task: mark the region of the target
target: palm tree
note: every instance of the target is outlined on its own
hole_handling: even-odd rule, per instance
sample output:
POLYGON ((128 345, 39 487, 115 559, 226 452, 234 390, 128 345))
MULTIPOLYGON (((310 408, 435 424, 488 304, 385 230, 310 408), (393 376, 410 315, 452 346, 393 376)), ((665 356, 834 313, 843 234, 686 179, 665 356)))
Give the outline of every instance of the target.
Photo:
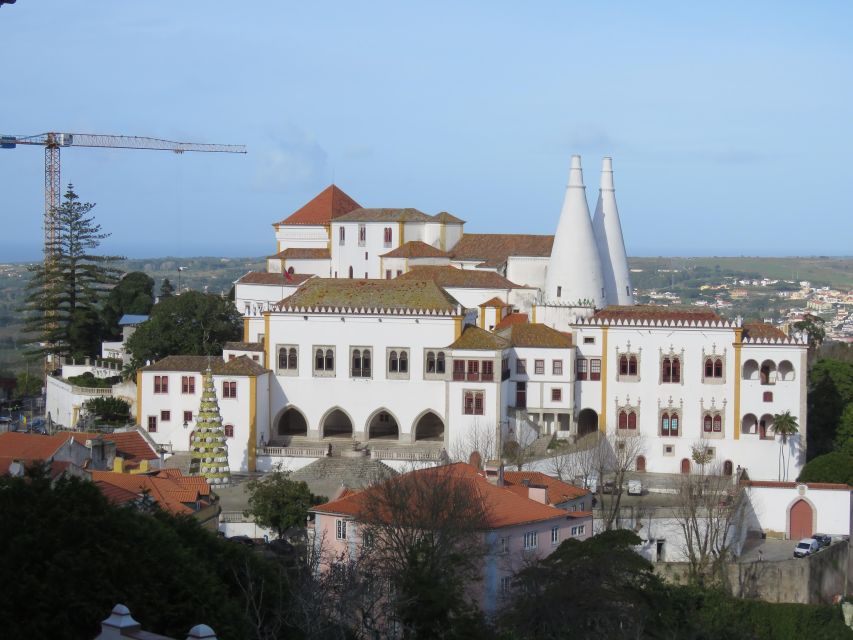
POLYGON ((781 435, 780 452, 780 480, 787 480, 787 466, 784 459, 784 451, 787 444, 788 437, 798 433, 798 425, 797 418, 790 413, 790 410, 783 413, 774 415, 772 429, 775 435, 781 435))

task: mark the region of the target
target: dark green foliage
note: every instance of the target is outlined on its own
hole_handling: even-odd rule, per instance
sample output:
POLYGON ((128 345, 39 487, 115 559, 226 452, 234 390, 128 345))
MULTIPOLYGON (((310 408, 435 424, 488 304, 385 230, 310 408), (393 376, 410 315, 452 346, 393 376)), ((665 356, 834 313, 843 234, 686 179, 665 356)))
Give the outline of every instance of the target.
POLYGON ((825 358, 821 358, 811 369, 809 375, 808 408, 808 456, 812 458, 832 451, 836 442, 837 431, 845 408, 853 402, 853 363, 825 358))
POLYGON ((86 372, 77 376, 72 376, 67 379, 70 383, 76 386, 90 388, 110 388, 115 384, 120 381, 120 377, 102 378, 97 377, 90 372, 86 372))
POLYGON ((304 527, 309 508, 326 502, 326 498, 313 495, 305 482, 290 480, 287 473, 277 471, 266 475, 262 478, 249 482, 248 489, 250 495, 247 515, 254 515, 255 522, 261 526, 274 529, 279 537, 283 537, 285 530, 304 527))
POLYGON ((91 398, 82 405, 89 413, 95 415, 100 422, 110 425, 123 425, 130 422, 130 404, 126 401, 120 398, 109 396, 91 398))
POLYGON ((803 468, 798 479, 803 482, 821 482, 849 484, 853 485, 853 456, 840 452, 831 452, 811 459, 803 468))
POLYGON ((846 406, 840 417, 839 424, 836 434, 836 440, 835 447, 837 451, 853 456, 853 402, 849 402, 846 406))
POLYGON ((14 398, 20 398, 40 394, 43 386, 43 379, 39 376, 26 371, 18 374, 16 378, 16 386, 14 392, 14 398))
POLYGON ((40 342, 45 346, 34 347, 32 354, 52 353, 77 357, 98 355, 102 324, 100 316, 101 306, 109 290, 116 282, 119 272, 111 264, 120 258, 113 256, 102 256, 92 253, 109 234, 102 233, 90 213, 95 204, 81 203, 70 184, 62 205, 51 213, 57 236, 48 246, 49 257, 44 262, 30 267, 31 277, 23 310, 27 313, 25 328, 35 342, 40 342))
POLYGON ((794 328, 799 331, 806 331, 808 335, 809 352, 813 355, 821 345, 825 337, 825 330, 824 326, 825 322, 821 317, 807 313, 802 320, 794 323, 794 328))
POLYGON ((124 314, 148 315, 154 303, 153 290, 155 281, 145 273, 137 271, 125 274, 117 285, 110 291, 105 302, 103 311, 104 339, 111 338, 120 338, 122 329, 118 326, 118 322, 124 314))
POLYGON ((169 355, 203 355, 220 354, 225 341, 240 340, 242 333, 242 320, 240 314, 232 303, 220 296, 193 291, 189 291, 177 296, 170 296, 160 300, 152 309, 149 320, 141 324, 127 342, 127 348, 132 354, 134 367, 143 366, 146 361, 156 361, 169 355))
POLYGON ((169 279, 164 277, 159 292, 159 298, 161 299, 169 297, 174 294, 174 288, 169 279))
POLYGON ((189 517, 174 517, 155 509, 150 515, 128 507, 111 507, 94 484, 76 480, 61 480, 54 486, 42 474, 27 478, 0 477, 0 580, 8 587, 0 601, 0 625, 6 638, 92 639, 99 632, 99 624, 117 603, 126 604, 146 630, 183 639, 192 626, 202 621, 210 625, 221 639, 255 638, 239 579, 245 584, 264 589, 260 610, 265 613, 284 598, 277 570, 248 549, 216 537, 189 517))

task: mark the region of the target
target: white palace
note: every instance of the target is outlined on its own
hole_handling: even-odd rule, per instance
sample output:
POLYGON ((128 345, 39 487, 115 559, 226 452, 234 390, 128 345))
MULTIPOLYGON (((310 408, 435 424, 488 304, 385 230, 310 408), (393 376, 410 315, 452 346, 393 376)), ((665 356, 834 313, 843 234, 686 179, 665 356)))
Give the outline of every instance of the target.
MULTIPOLYGON (((292 470, 325 455, 368 455, 390 462, 439 459, 475 430, 500 428, 505 439, 525 431, 571 439, 599 430, 643 438, 643 455, 636 460, 637 471, 677 473, 691 470, 691 447, 702 440, 727 472, 742 466, 753 480, 777 480, 781 439, 773 432, 773 415, 789 411, 799 420, 800 433, 787 441, 792 479, 805 461, 807 348, 804 336, 789 336, 772 326, 722 318, 709 310, 635 305, 615 196, 611 160, 605 157, 595 215, 590 217, 579 157, 575 155, 555 235, 466 234, 463 221, 445 211, 432 215, 410 208, 364 208, 333 184, 283 221, 275 223, 276 253, 268 258, 266 272, 249 272, 236 282, 236 305, 245 318, 243 342, 229 344, 212 366, 234 471, 267 470, 282 462, 292 470)), ((138 421, 157 443, 187 451, 208 358, 172 355, 138 372, 136 407, 138 421)))

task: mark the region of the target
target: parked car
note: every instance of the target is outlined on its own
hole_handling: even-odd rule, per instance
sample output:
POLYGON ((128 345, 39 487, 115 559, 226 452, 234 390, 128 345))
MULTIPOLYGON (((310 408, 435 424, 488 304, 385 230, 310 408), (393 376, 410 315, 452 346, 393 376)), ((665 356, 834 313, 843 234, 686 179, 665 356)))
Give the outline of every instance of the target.
POLYGON ((827 547, 831 544, 832 540, 831 536, 824 534, 817 533, 812 536, 813 539, 816 540, 821 548, 827 547))
POLYGON ((248 536, 244 535, 237 535, 226 538, 233 542, 253 547, 255 544, 254 540, 248 536))
POLYGON ((637 496, 641 496, 643 493, 642 481, 638 480, 629 480, 627 484, 627 491, 628 495, 637 496))
POLYGON ((803 557, 817 553, 820 547, 818 542, 812 538, 807 538, 799 541, 794 550, 793 555, 795 558, 799 557, 803 557))

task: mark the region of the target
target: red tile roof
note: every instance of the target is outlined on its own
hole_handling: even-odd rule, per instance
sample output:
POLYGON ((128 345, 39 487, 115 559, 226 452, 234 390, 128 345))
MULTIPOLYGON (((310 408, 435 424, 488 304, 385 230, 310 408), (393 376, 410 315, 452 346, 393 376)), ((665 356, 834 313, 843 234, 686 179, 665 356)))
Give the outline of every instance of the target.
POLYGON ((480 304, 479 307, 483 307, 504 308, 510 306, 499 298, 496 296, 480 304))
POLYGON ((387 258, 421 258, 448 257, 447 253, 439 249, 421 241, 409 241, 381 256, 387 258))
POLYGON ((512 234, 470 234, 466 233, 453 248, 450 252, 452 259, 460 261, 471 261, 482 262, 489 266, 498 266, 504 264, 509 256, 550 257, 553 241, 553 236, 547 235, 512 234))
POLYGON ((540 472, 530 471, 504 471, 504 477, 509 489, 517 492, 524 490, 521 494, 526 496, 528 487, 522 483, 526 480, 529 484, 546 487, 548 504, 555 505, 591 494, 589 490, 569 484, 540 472))
POLYGON ((57 451, 61 447, 72 438, 71 433, 63 432, 48 436, 37 434, 10 432, 0 433, 0 457, 30 461, 39 460, 49 460, 57 451))
POLYGON ((294 247, 283 250, 276 254, 268 257, 275 259, 292 259, 315 260, 331 259, 330 250, 325 248, 297 248, 294 247))
POLYGON ((787 338, 786 334, 781 330, 769 324, 758 322, 748 322, 743 324, 743 330, 744 338, 768 338, 772 339, 787 338))
MULTIPOLYGON (((565 518, 566 512, 519 495, 505 487, 493 485, 471 465, 464 463, 456 463, 448 465, 409 472, 430 477, 440 474, 452 482, 471 483, 482 503, 486 516, 486 525, 490 529, 565 518)), ((340 499, 315 507, 311 511, 320 513, 350 516, 357 520, 364 512, 366 501, 373 489, 369 488, 340 499)), ((411 474, 407 474, 385 481, 397 482, 411 474)))
POLYGON ((311 274, 289 274, 261 272, 248 272, 236 282, 240 284, 255 284, 285 286, 297 286, 314 276, 311 274))
POLYGON ((663 321, 719 321, 723 319, 713 311, 708 309, 702 309, 667 306, 637 305, 630 305, 622 306, 614 305, 605 308, 595 313, 592 318, 604 320, 640 320, 663 321))
POLYGON ((749 487, 766 488, 794 488, 799 485, 805 484, 809 489, 824 490, 831 490, 852 491, 853 487, 842 483, 799 482, 765 481, 746 481, 742 484, 749 487))
POLYGON ((406 273, 399 276, 395 280, 416 279, 430 279, 443 288, 462 288, 509 289, 526 288, 510 281, 494 271, 471 269, 461 269, 448 265, 440 266, 416 266, 406 273))
POLYGON ((142 460, 157 460, 159 456, 151 445, 139 432, 135 431, 103 433, 73 432, 69 434, 78 442, 85 445, 87 440, 98 438, 116 443, 116 454, 128 462, 138 462, 142 460))
POLYGON ((163 509, 176 513, 194 513, 196 501, 208 502, 211 494, 210 488, 204 478, 196 476, 186 476, 160 472, 154 475, 135 475, 102 471, 91 471, 92 480, 100 486, 109 485, 108 490, 113 497, 126 496, 127 492, 139 497, 146 491, 163 509))
POLYGON ((528 315, 525 313, 510 313, 501 320, 494 328, 495 332, 517 324, 523 324, 529 321, 528 315))
POLYGON ((334 184, 328 187, 301 208, 277 224, 294 225, 327 225, 334 219, 362 207, 334 184))

